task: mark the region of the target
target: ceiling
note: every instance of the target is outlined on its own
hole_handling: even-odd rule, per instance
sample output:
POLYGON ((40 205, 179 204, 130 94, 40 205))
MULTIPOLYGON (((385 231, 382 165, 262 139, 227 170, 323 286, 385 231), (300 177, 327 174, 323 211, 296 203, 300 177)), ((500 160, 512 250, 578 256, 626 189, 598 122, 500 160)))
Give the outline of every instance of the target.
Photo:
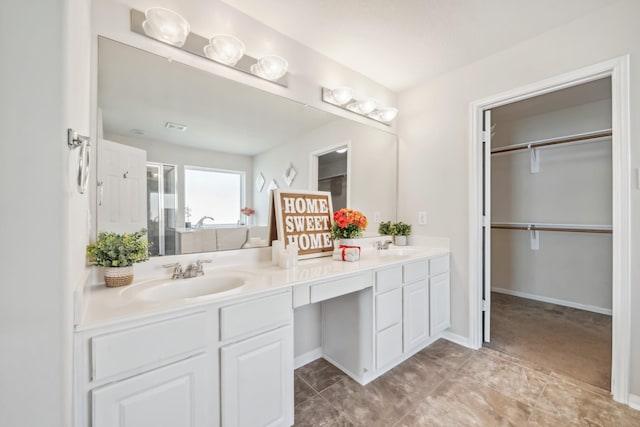
POLYGON ((417 85, 439 74, 468 64, 581 17, 619 0, 304 0, 221 0, 242 12, 313 49, 395 91, 401 91, 417 85))

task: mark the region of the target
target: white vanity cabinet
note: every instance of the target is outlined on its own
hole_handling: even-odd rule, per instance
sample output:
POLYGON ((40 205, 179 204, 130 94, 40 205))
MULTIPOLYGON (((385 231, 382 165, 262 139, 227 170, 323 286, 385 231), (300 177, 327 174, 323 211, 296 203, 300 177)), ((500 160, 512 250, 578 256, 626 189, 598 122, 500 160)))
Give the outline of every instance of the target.
POLYGON ((430 335, 434 336, 442 332, 450 327, 450 287, 449 254, 439 257, 430 259, 429 274, 429 283, 430 317, 429 321, 430 329, 430 335))
POLYGON ((429 314, 430 310, 429 299, 429 284, 428 280, 429 260, 420 260, 402 265, 403 275, 403 324, 404 328, 403 335, 403 349, 405 354, 420 345, 430 337, 429 324, 429 314))
POLYGON ((292 294, 290 290, 269 296, 222 307, 220 311, 221 336, 223 340, 220 350, 221 406, 221 414, 222 426, 236 427, 270 426, 289 426, 293 424, 294 409, 293 322, 292 294))
POLYGON ((216 343, 214 316, 204 309, 170 315, 160 316, 151 319, 125 322, 111 326, 75 333, 75 426, 103 427, 212 426, 219 408, 215 404, 217 396, 216 376, 211 366, 216 363, 215 355, 209 351, 210 345, 216 343))
POLYGON ((375 326, 375 369, 380 369, 396 360, 403 354, 403 306, 402 283, 402 265, 397 265, 375 271, 375 326))
POLYGON ((143 320, 122 321, 110 326, 80 331, 75 334, 75 427, 142 427, 291 426, 293 422, 294 397, 293 362, 293 312, 291 287, 282 290, 176 312, 148 317, 143 320))

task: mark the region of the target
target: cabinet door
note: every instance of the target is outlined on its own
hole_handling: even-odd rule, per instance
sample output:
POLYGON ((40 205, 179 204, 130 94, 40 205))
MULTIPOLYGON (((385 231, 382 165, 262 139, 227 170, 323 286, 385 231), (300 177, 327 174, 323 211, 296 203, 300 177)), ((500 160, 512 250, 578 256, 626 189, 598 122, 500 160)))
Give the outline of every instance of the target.
POLYGON ((293 424, 294 393, 293 366, 293 328, 288 326, 221 348, 221 409, 223 426, 236 427, 289 426, 293 424))
POLYGON ((92 427, 197 427, 207 425, 207 409, 206 358, 201 355, 154 370, 128 379, 101 387, 92 392, 93 414, 92 427))
POLYGON ((430 280, 430 334, 432 336, 449 328, 450 324, 450 285, 449 272, 432 277, 430 280))
POLYGON ((404 308, 403 315, 403 349, 405 353, 429 337, 429 306, 428 283, 427 278, 403 287, 403 304, 404 308))

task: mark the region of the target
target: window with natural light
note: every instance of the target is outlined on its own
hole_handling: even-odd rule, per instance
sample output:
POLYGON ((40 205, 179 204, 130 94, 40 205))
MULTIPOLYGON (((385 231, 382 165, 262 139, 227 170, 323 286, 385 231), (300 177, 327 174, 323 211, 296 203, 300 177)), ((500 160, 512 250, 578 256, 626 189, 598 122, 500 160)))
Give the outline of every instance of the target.
POLYGON ((190 212, 190 218, 193 225, 203 218, 209 217, 202 222, 203 225, 213 224, 220 225, 235 225, 239 223, 241 215, 240 211, 244 202, 244 183, 245 179, 244 172, 185 167, 185 206, 190 212))

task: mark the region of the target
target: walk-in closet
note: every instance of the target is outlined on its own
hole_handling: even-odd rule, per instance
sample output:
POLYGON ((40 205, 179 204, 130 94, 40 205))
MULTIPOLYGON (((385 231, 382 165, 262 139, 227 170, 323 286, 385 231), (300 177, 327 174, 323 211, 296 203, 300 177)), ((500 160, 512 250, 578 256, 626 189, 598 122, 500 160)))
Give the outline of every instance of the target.
POLYGON ((491 226, 490 277, 491 291, 490 340, 486 345, 503 352, 526 359, 543 368, 610 390, 611 380, 612 248, 612 156, 611 145, 612 107, 610 78, 605 78, 491 109, 490 172, 484 175, 490 179, 490 217, 491 226))

